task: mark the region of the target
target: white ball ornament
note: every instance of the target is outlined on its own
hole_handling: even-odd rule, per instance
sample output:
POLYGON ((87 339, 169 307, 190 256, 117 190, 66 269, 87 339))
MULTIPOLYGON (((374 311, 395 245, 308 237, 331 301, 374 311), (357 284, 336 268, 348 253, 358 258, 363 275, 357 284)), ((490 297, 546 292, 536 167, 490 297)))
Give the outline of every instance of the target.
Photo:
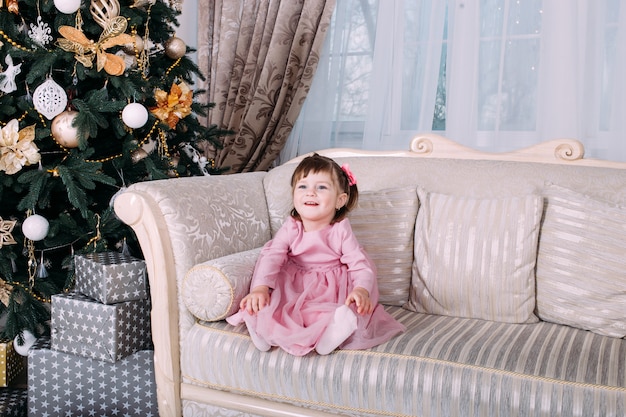
POLYGON ((81 4, 81 0, 54 0, 54 4, 57 9, 61 12, 65 14, 73 14, 79 9, 81 4))
POLYGON ((38 241, 44 239, 48 233, 49 227, 49 223, 47 219, 42 216, 37 214, 33 214, 25 219, 22 225, 22 231, 25 237, 33 241, 38 241))
POLYGON ((21 333, 23 337, 24 343, 20 345, 19 342, 19 335, 14 338, 13 346, 16 352, 22 356, 28 356, 29 349, 33 346, 37 339, 31 332, 27 330, 23 330, 21 333))
POLYGON ((60 145, 66 148, 74 148, 78 147, 79 143, 78 128, 71 125, 79 113, 76 111, 68 110, 63 112, 54 118, 51 125, 51 131, 54 138, 60 145))
POLYGON ((129 127, 134 129, 139 128, 145 125, 148 120, 148 111, 142 104, 138 103, 130 103, 123 108, 122 115, 122 119, 125 124, 129 127))

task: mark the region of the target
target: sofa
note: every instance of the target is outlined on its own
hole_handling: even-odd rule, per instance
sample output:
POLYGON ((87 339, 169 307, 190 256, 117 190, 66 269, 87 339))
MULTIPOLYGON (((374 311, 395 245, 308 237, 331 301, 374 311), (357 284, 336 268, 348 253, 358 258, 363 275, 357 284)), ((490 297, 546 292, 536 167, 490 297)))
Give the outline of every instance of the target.
POLYGON ((366 151, 331 149, 318 152, 350 166, 356 177, 360 193, 359 206, 348 216, 358 240, 377 265, 381 303, 407 330, 384 344, 365 350, 337 350, 328 355, 292 356, 277 348, 264 352, 256 350, 244 326, 230 326, 224 319, 237 311, 239 301, 247 292, 259 249, 271 238, 291 210, 290 176, 299 158, 264 172, 168 179, 133 184, 113 201, 117 216, 134 230, 146 261, 152 301, 151 317, 159 414, 167 416, 624 416, 626 411, 626 164, 585 158, 583 144, 574 140, 554 140, 504 154, 475 151, 433 133, 415 137, 406 151, 366 151))

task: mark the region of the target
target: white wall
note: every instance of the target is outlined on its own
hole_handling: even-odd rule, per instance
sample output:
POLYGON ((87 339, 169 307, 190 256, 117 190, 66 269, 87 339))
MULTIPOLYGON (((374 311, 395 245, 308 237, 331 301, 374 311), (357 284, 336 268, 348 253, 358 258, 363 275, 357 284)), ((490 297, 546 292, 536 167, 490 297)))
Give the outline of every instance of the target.
MULTIPOLYGON (((176 36, 182 39, 189 46, 193 48, 197 48, 197 26, 198 28, 197 19, 197 0, 182 0, 182 13, 179 17, 179 26, 176 30, 176 36)), ((194 52, 188 56, 197 64, 197 53, 194 52)))

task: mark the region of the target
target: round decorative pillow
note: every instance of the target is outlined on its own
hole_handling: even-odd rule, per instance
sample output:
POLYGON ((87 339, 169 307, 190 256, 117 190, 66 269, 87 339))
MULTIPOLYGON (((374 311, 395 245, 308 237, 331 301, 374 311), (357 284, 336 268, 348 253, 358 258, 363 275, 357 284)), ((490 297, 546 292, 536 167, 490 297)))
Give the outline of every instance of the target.
POLYGON ((224 319, 238 311, 240 301, 248 292, 254 269, 261 248, 251 250, 234 254, 197 264, 188 271, 183 280, 181 288, 181 294, 184 304, 193 315, 200 320, 209 321, 216 321, 224 319))

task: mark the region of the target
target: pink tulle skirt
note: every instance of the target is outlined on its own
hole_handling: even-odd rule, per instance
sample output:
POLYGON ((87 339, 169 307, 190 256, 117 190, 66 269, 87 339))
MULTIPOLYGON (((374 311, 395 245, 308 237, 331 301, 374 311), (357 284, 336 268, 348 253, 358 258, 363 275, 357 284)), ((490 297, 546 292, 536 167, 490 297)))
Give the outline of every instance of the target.
MULTIPOLYGON (((335 310, 345 303, 347 296, 352 289, 349 284, 347 267, 339 263, 309 268, 304 268, 293 262, 288 262, 282 270, 277 280, 278 284, 271 294, 270 304, 254 315, 242 310, 226 319, 232 325, 246 324, 248 329, 270 345, 279 347, 293 355, 302 356, 312 351, 333 317, 335 310)), ((339 346, 343 349, 366 349, 385 342, 406 329, 385 311, 382 305, 378 304, 370 315, 358 315, 354 302, 350 307, 357 317, 357 330, 339 346)))

